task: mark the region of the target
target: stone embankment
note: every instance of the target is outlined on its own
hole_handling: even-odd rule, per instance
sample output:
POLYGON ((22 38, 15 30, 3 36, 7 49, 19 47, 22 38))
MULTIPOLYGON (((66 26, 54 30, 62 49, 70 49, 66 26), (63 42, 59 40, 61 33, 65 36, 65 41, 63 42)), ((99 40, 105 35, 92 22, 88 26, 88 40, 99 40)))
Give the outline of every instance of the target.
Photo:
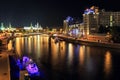
POLYGON ((104 47, 109 48, 113 48, 120 49, 120 44, 119 43, 115 43, 103 42, 92 41, 85 39, 74 38, 69 36, 59 36, 58 34, 58 37, 68 42, 80 44, 92 46, 104 47))

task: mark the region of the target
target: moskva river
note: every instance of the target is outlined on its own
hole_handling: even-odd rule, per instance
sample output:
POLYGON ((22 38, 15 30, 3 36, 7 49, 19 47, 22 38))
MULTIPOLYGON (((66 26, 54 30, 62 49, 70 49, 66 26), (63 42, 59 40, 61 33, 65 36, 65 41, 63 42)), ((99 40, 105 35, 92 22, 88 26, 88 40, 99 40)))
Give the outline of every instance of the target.
MULTIPOLYGON (((120 50, 116 49, 105 48, 99 47, 89 46, 77 44, 70 43, 63 41, 56 43, 55 43, 54 39, 50 38, 46 35, 36 35, 34 36, 24 37, 16 38, 15 43, 15 49, 17 54, 21 57, 25 55, 28 56, 34 60, 32 61, 35 61, 44 74, 45 79, 48 80, 120 80, 120 50)), ((11 49, 12 47, 12 41, 10 41, 10 43, 8 45, 8 49, 11 49)))

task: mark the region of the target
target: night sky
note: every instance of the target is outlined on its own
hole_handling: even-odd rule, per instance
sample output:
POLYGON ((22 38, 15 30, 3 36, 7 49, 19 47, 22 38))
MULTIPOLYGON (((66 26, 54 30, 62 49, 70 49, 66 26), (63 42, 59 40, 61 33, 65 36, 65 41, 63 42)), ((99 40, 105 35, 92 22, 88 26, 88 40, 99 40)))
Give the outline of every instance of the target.
POLYGON ((120 11, 120 5, 118 1, 118 0, 86 0, 4 0, 0 0, 0 23, 2 22, 5 24, 3 25, 8 25, 8 23, 10 23, 14 26, 16 27, 29 26, 32 21, 33 25, 38 22, 43 26, 45 27, 54 26, 52 27, 58 26, 62 26, 63 22, 64 18, 65 20, 67 16, 70 16, 77 19, 81 19, 82 21, 82 15, 85 9, 91 7, 92 5, 97 6, 101 9, 105 9, 107 11, 120 11))

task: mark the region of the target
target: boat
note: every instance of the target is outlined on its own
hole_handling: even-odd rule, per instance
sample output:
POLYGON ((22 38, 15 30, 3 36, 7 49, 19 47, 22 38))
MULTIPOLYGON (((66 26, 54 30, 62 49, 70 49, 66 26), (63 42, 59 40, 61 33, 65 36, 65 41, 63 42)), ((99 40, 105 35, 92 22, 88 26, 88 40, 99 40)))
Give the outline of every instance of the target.
POLYGON ((59 41, 58 37, 55 37, 54 41, 55 39, 55 43, 59 42, 60 40, 59 41))
POLYGON ((27 70, 29 76, 32 77, 40 76, 39 68, 37 66, 35 62, 33 62, 33 60, 26 56, 25 55, 22 59, 18 59, 17 61, 17 65, 18 65, 20 70, 27 70))
POLYGON ((39 76, 39 71, 37 65, 35 63, 31 63, 26 66, 26 70, 28 71, 29 76, 39 76))
POLYGON ((54 41, 55 39, 55 43, 62 41, 63 41, 63 39, 56 37, 55 37, 54 41))

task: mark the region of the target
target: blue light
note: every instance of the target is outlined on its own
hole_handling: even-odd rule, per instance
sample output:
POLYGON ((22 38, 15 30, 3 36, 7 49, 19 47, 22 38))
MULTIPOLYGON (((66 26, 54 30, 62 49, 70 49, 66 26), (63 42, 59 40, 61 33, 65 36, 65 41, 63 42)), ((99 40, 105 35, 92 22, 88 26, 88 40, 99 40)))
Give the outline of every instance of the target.
POLYGON ((25 62, 26 63, 30 61, 30 59, 28 57, 24 56, 23 58, 23 62, 25 62))
POLYGON ((26 67, 26 68, 29 74, 34 74, 38 73, 39 70, 38 69, 37 65, 34 63, 30 64, 26 67))
POLYGON ((84 14, 94 14, 95 13, 93 9, 86 9, 84 12, 84 14))
POLYGON ((23 68, 23 65, 21 61, 20 60, 19 58, 17 61, 17 64, 20 70, 24 69, 23 68))
POLYGON ((66 18, 67 23, 68 22, 73 21, 73 18, 69 16, 66 18))
POLYGON ((37 66, 32 60, 33 59, 27 58, 29 57, 24 56, 21 62, 19 58, 17 61, 17 65, 19 66, 20 70, 25 69, 27 70, 30 76, 39 76, 40 72, 39 74, 39 70, 37 66))

